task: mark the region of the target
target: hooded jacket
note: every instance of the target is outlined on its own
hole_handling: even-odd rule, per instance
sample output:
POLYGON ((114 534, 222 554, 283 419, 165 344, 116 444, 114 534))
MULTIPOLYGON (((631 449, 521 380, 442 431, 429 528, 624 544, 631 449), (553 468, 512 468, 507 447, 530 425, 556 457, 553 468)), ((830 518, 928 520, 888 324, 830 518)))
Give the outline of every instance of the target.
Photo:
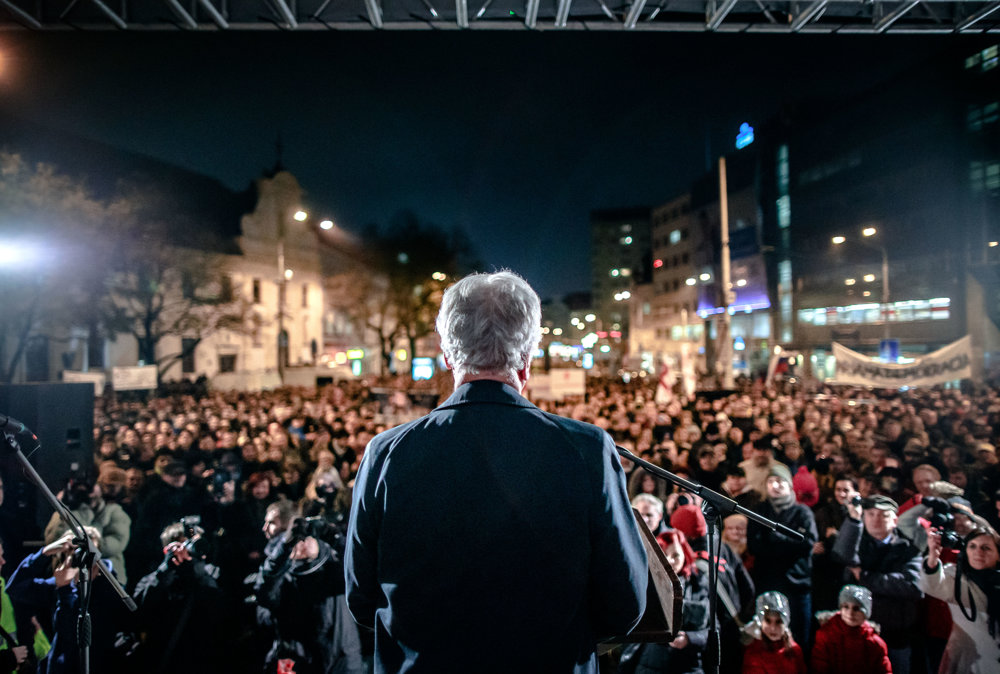
POLYGON ((875 626, 867 620, 861 625, 856 627, 849 627, 836 612, 817 613, 817 619, 821 625, 817 631, 811 653, 811 673, 816 674, 838 674, 844 672, 855 674, 891 674, 891 665, 888 657, 887 646, 878 634, 875 626))

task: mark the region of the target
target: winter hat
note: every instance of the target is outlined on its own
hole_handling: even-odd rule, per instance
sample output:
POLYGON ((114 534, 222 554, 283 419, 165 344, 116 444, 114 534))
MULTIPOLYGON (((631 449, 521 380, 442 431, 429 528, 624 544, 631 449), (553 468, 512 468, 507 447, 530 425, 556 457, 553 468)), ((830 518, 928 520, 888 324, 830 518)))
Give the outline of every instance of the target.
POLYGON ((819 502, 819 489, 818 484, 815 478, 809 471, 807 467, 805 465, 800 466, 792 481, 793 490, 796 496, 797 501, 811 508, 819 502))
POLYGON ((102 466, 97 481, 100 485, 115 485, 124 486, 126 482, 126 471, 116 466, 102 466))
POLYGON ((707 534, 707 525, 704 516, 699 507, 691 504, 685 504, 677 507, 670 518, 670 526, 683 532, 689 541, 706 536, 707 534))
POLYGON ((867 588, 856 585, 846 585, 840 590, 838 601, 838 605, 842 605, 846 603, 853 603, 859 605, 867 618, 871 617, 872 603, 872 594, 867 588))
POLYGON ((774 476, 779 478, 791 485, 793 480, 790 470, 784 463, 777 462, 771 466, 768 477, 774 476))
POLYGON ((790 606, 789 601, 785 595, 776 591, 769 591, 758 596, 756 600, 755 622, 762 625, 765 614, 769 612, 774 612, 780 615, 785 625, 789 625, 790 621, 790 606))

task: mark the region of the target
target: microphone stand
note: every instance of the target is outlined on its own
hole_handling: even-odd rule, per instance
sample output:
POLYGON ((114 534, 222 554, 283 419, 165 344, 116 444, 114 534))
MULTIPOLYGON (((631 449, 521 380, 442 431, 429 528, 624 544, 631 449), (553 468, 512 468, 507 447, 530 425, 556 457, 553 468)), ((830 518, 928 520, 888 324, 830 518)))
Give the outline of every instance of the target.
POLYGON ((707 528, 707 546, 709 558, 709 637, 706 655, 706 671, 718 672, 720 660, 719 653, 720 644, 716 612, 718 589, 718 560, 722 545, 720 521, 729 514, 738 513, 771 530, 799 540, 805 539, 802 534, 780 523, 764 517, 740 505, 733 500, 696 482, 688 480, 636 456, 626 449, 616 445, 616 449, 619 455, 633 462, 651 474, 662 478, 688 492, 699 496, 703 499, 702 510, 705 516, 707 528), (716 529, 720 530, 718 541, 714 541, 716 529))
MULTIPOLYGON (((91 621, 89 610, 93 579, 91 571, 95 567, 108 581, 130 611, 136 611, 136 605, 115 577, 103 564, 99 563, 100 554, 81 524, 72 513, 51 491, 22 452, 20 445, 14 433, 3 432, 6 442, 1 449, 15 455, 29 479, 35 484, 74 535, 74 543, 77 547, 73 554, 74 563, 79 567, 79 590, 78 594, 79 612, 77 624, 77 640, 80 650, 81 674, 89 674, 90 669, 91 621)), ((29 435, 35 443, 34 449, 41 447, 37 437, 25 428, 24 434, 29 435)))

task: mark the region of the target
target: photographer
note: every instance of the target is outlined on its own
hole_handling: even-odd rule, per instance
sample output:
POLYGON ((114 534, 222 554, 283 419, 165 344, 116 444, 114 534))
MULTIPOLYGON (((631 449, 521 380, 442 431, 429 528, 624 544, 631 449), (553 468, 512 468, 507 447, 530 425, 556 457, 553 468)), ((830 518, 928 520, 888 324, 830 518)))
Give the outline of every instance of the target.
POLYGON ((275 640, 265 662, 265 672, 275 673, 281 661, 292 660, 297 674, 330 674, 334 671, 363 672, 357 627, 346 610, 342 558, 325 539, 339 534, 322 518, 296 518, 286 533, 278 535, 268 545, 268 556, 262 565, 254 589, 259 605, 270 612, 275 631, 275 640))
MULTIPOLYGON (((84 600, 80 583, 76 544, 72 532, 68 533, 23 560, 11 577, 8 592, 15 607, 18 621, 18 635, 20 643, 32 643, 35 628, 31 621, 32 615, 46 621, 50 616, 53 629, 52 647, 47 657, 39 662, 39 672, 46 674, 67 674, 80 671, 80 648, 77 636, 77 621, 81 604, 84 600)), ((114 649, 115 635, 124 620, 124 608, 117 594, 105 580, 97 577, 100 573, 96 567, 100 563, 111 569, 107 560, 100 560, 91 567, 91 595, 88 601, 93 626, 90 655, 91 672, 116 672, 114 649)), ((100 548, 100 534, 92 527, 84 527, 94 547, 100 548)))
MULTIPOLYGON (((125 481, 125 471, 110 466, 102 470, 96 484, 88 479, 71 478, 60 497, 82 525, 94 527, 101 535, 100 554, 110 562, 117 578, 124 586, 127 581, 125 570, 124 551, 128 544, 130 536, 131 518, 116 501, 125 481)), ((58 513, 54 513, 45 529, 44 538, 46 544, 51 543, 68 530, 58 513)))
POLYGON ((181 671, 191 674, 224 672, 227 659, 223 656, 225 644, 232 643, 226 630, 227 621, 223 613, 223 598, 217 584, 218 568, 205 562, 197 547, 204 533, 195 517, 186 517, 180 522, 169 525, 160 534, 164 557, 158 568, 141 579, 136 588, 134 598, 139 608, 137 622, 144 638, 136 657, 139 661, 134 671, 154 672, 181 671))
POLYGON ((943 551, 940 530, 931 530, 928 534, 928 551, 919 581, 923 591, 948 603, 953 620, 953 627, 938 672, 944 674, 961 673, 982 674, 996 671, 1000 665, 1000 556, 998 549, 1000 538, 995 531, 982 520, 978 520, 976 525, 964 539, 957 562, 941 564, 941 556, 943 551))
POLYGON ((881 635, 888 647, 892 670, 896 674, 908 674, 919 616, 919 604, 922 594, 918 586, 920 567, 919 551, 896 531, 898 506, 895 501, 885 495, 864 499, 860 505, 852 502, 848 505, 848 516, 842 524, 832 552, 833 560, 845 566, 844 578, 847 582, 870 589, 873 597, 873 612, 871 619, 882 627, 881 635))

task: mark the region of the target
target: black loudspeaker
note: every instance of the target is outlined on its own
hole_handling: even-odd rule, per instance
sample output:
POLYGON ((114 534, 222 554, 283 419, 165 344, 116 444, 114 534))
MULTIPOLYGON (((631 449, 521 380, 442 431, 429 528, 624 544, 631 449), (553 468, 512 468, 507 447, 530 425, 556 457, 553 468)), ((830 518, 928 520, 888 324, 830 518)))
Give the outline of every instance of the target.
MULTIPOLYGON (((87 475, 95 479, 93 426, 94 410, 94 386, 90 383, 38 383, 0 386, 0 412, 20 421, 37 436, 40 445, 36 450, 30 437, 19 438, 22 451, 53 493, 64 488, 69 477, 87 475)), ((0 522, 4 536, 15 539, 12 543, 39 539, 54 510, 24 473, 23 468, 12 453, 4 451, 0 460, 0 471, 4 486, 4 501, 0 509, 0 522)), ((6 447, 6 441, 0 437, 0 442, 6 447)))

